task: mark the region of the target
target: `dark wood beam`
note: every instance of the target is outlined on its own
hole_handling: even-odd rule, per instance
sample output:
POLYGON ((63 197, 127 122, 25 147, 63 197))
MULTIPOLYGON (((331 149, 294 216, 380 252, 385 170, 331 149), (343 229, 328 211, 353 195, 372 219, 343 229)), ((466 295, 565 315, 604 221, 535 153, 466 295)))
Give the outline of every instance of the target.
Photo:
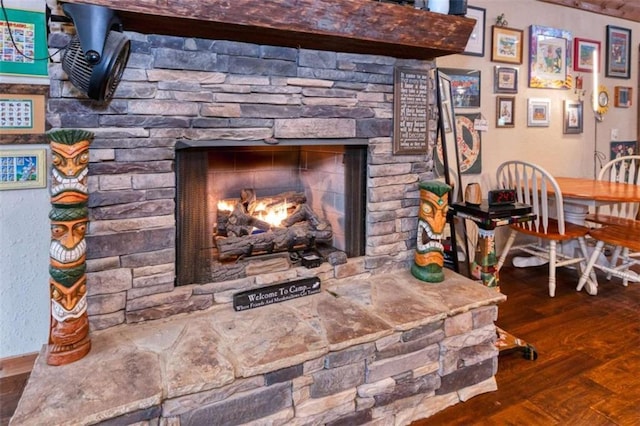
POLYGON ((403 58, 428 59, 463 52, 474 25, 474 20, 459 16, 438 14, 401 5, 370 0, 299 0, 277 1, 233 0, 72 0, 68 2, 106 6, 116 11, 123 22, 124 30, 144 33, 231 40, 273 45, 389 56, 403 58))

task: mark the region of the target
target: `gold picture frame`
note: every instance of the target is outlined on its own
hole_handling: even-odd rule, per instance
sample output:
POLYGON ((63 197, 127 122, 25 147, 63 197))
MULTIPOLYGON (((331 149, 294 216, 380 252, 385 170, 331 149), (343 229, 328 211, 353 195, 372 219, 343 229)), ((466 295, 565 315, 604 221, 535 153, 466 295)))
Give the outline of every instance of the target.
POLYGON ((45 149, 26 149, 24 150, 0 150, 0 190, 39 188, 43 188, 47 186, 46 169, 46 153, 45 149))
POLYGON ((522 64, 523 60, 523 30, 501 26, 494 26, 492 28, 492 40, 491 61, 515 64, 522 64))

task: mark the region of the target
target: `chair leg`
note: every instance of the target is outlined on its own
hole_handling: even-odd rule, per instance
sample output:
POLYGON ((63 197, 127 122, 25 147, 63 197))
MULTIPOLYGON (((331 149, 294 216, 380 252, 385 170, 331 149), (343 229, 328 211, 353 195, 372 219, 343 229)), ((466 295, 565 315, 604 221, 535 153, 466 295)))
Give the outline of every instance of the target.
MULTIPOLYGON (((580 265, 582 269, 582 273, 584 271, 586 267, 587 259, 589 259, 589 252, 587 246, 586 241, 583 237, 578 239, 580 247, 582 253, 581 254, 584 260, 580 262, 580 265)), ((594 269, 592 267, 592 269, 589 275, 590 275, 590 279, 597 285, 597 279, 596 274, 594 269)))
POLYGON ((515 241, 517 235, 517 231, 511 230, 508 238, 503 249, 500 257, 496 266, 496 271, 500 271, 500 270, 504 263, 509 252, 515 241))
MULTIPOLYGON (((615 268, 616 265, 620 256, 621 252, 624 248, 621 246, 616 246, 611 257, 610 262, 609 264, 611 268, 615 268)), ((609 273, 608 273, 606 277, 607 280, 611 280, 613 274, 609 273)))
POLYGON ((555 240, 550 240, 549 245, 549 296, 554 298, 556 287, 556 266, 557 248, 557 244, 555 240))
POLYGON ((593 270, 595 264, 603 249, 604 245, 604 241, 598 241, 591 256, 587 265, 581 276, 576 290, 580 292, 587 282, 590 282, 591 289, 587 285, 587 292, 592 295, 597 295, 597 281, 590 281, 589 278, 593 270))
MULTIPOLYGON (((624 264, 629 265, 630 265, 629 249, 625 246, 622 251, 622 257, 624 264)), ((623 276, 623 286, 627 287, 629 282, 628 276, 624 275, 626 276, 623 276)), ((629 266, 628 266, 622 271, 624 272, 628 272, 629 268, 629 266)))

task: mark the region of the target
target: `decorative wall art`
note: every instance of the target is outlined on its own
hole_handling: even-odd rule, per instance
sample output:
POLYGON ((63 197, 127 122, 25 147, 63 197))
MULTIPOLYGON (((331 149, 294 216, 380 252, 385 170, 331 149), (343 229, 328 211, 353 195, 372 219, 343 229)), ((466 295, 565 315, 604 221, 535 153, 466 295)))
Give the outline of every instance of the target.
POLYGON ((587 73, 592 73, 595 67, 597 73, 600 69, 599 63, 595 64, 593 63, 595 51, 597 55, 596 58, 601 58, 601 43, 598 41, 585 39, 576 37, 574 40, 574 70, 587 73))
MULTIPOLYGON (((482 117, 480 113, 473 113, 471 114, 456 114, 456 135, 460 169, 460 174, 479 174, 482 172, 481 161, 481 135, 474 125, 474 121, 482 117)), ((435 166, 436 173, 440 174, 444 173, 442 146, 440 142, 436 144, 435 166)))
POLYGON ((44 149, 29 150, 0 150, 0 189, 18 189, 41 188, 46 186, 46 161, 44 149))
POLYGON ((630 79, 630 62, 631 30, 611 25, 607 25, 606 46, 606 66, 605 73, 607 77, 630 79))
POLYGON ((534 88, 543 88, 564 89, 567 77, 567 71, 568 67, 571 63, 571 49, 568 49, 572 42, 572 36, 571 32, 565 30, 535 25, 530 25, 530 52, 529 75, 529 87, 534 88))
POLYGON ((5 134, 23 134, 44 133, 45 127, 45 95, 18 94, 4 94, 0 93, 0 133, 5 134))
POLYGON ((48 53, 46 37, 46 26, 45 13, 23 10, 5 9, 8 22, 4 19, 0 19, 0 45, 2 49, 0 56, 0 74, 48 78, 48 53))
POLYGON ((550 99, 544 98, 528 98, 528 104, 527 123, 529 127, 548 127, 550 122, 550 99))
POLYGON ((496 128, 510 128, 514 127, 515 119, 515 97, 511 96, 498 96, 496 100, 496 128))
POLYGON ((494 71, 494 93, 518 93, 518 68, 512 67, 499 66, 495 66, 494 71))
POLYGON ((518 64, 522 64, 523 50, 523 31, 517 29, 500 26, 492 26, 492 46, 491 61, 518 64))
POLYGON ((429 77, 428 72, 421 70, 415 70, 403 68, 396 68, 394 75, 394 118, 394 133, 393 154, 425 153, 428 149, 428 107, 429 77))
POLYGON ((632 103, 632 92, 633 88, 629 87, 615 86, 614 89, 614 106, 621 108, 627 108, 631 107, 632 103))
POLYGON ((623 156, 636 155, 638 153, 636 141, 610 141, 610 159, 612 160, 623 156))
POLYGON ((453 100, 453 104, 455 108, 480 108, 481 84, 481 76, 480 71, 474 70, 447 68, 441 68, 442 72, 450 77, 453 100))
POLYGON ((467 6, 467 13, 465 17, 477 20, 471 33, 464 51, 462 54, 476 56, 484 56, 485 25, 486 19, 486 9, 472 6, 467 6))
POLYGON ((578 134, 583 132, 583 101, 576 101, 564 100, 564 121, 563 134, 578 134))

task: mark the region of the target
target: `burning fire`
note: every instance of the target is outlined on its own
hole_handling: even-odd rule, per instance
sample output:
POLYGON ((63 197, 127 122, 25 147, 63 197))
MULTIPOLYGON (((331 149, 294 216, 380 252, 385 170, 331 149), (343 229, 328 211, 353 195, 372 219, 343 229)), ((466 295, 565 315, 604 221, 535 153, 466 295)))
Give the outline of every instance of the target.
MULTIPOLYGON (((256 205, 252 215, 258 219, 268 223, 272 226, 276 227, 280 225, 283 220, 288 217, 288 213, 287 209, 291 206, 285 201, 274 206, 269 207, 263 202, 261 202, 256 205)), ((217 206, 219 210, 232 212, 235 206, 235 203, 224 200, 219 200, 217 206)))

